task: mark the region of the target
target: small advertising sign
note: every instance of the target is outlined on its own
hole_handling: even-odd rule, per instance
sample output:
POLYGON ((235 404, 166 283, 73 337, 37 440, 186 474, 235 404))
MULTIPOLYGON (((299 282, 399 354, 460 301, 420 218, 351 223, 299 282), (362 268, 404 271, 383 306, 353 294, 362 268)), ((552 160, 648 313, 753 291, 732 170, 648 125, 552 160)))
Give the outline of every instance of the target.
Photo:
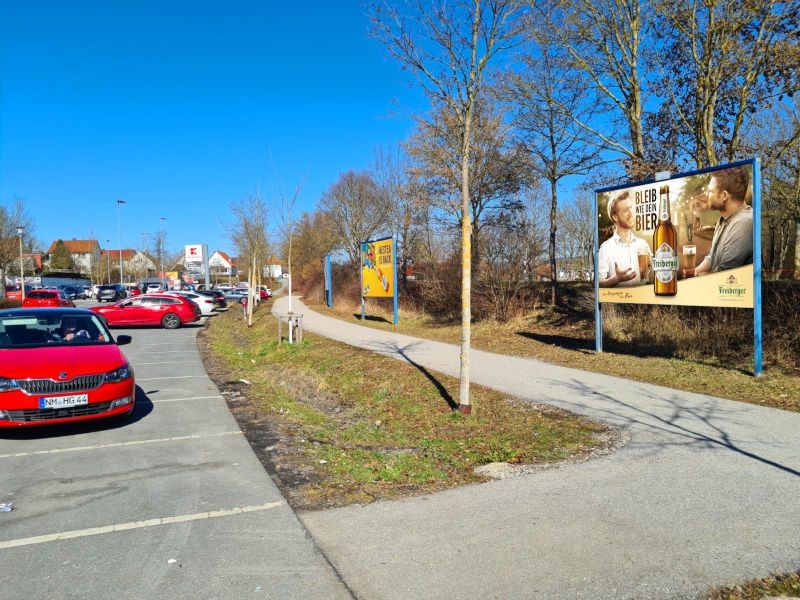
POLYGON ((755 303, 754 254, 754 228, 761 226, 753 220, 758 201, 758 190, 753 183, 758 174, 756 161, 748 161, 678 176, 668 179, 597 191, 598 243, 596 276, 599 302, 753 308, 755 303))
POLYGON ((203 263, 203 245, 199 244, 193 244, 191 245, 185 245, 185 261, 195 263, 203 263))
POLYGON ((394 242, 392 238, 365 242, 361 243, 362 297, 394 297, 395 293, 394 286, 394 242))

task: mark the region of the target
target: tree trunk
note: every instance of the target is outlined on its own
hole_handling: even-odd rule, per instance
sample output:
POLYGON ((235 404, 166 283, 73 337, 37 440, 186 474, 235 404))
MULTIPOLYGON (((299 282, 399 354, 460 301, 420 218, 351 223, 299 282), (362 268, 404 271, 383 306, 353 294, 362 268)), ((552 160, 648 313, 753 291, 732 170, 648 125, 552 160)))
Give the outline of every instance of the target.
POLYGON ((795 246, 794 250, 793 271, 793 279, 800 279, 800 219, 795 220, 795 246))
POLYGON ((556 306, 558 302, 557 276, 556 265, 556 233, 557 225, 556 221, 557 217, 557 185, 555 179, 551 179, 551 201, 550 222, 549 251, 551 282, 551 305, 556 306))
POLYGON ((459 411, 463 414, 471 414, 469 367, 469 357, 471 341, 471 240, 472 228, 469 191, 469 143, 471 114, 468 113, 465 118, 464 138, 461 169, 461 226, 462 248, 462 288, 461 293, 462 315, 460 366, 459 411))

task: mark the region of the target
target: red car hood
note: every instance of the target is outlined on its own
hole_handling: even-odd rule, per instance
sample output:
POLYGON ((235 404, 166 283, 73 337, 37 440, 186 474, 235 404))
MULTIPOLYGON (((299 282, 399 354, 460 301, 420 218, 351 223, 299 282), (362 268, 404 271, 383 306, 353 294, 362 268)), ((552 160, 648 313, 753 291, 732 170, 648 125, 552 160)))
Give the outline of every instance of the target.
POLYGON ((20 349, 0 349, 0 376, 17 379, 40 378, 50 378, 58 380, 60 373, 67 373, 65 379, 71 379, 77 376, 109 372, 122 366, 128 362, 118 347, 113 344, 101 344, 103 345, 60 346, 20 349))

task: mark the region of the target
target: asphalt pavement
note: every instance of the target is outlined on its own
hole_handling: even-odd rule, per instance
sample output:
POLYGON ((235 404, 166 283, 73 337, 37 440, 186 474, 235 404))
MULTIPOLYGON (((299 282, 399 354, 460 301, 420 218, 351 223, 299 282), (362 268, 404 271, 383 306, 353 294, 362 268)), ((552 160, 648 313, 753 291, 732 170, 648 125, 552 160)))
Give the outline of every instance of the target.
POLYGON ((0 598, 10 600, 78 598, 91 600, 294 598, 348 598, 352 596, 321 553, 256 458, 220 394, 204 370, 196 344, 199 324, 171 331, 156 328, 118 329, 113 332, 133 335, 133 343, 122 348, 134 368, 137 380, 137 406, 130 421, 0 433, 0 503, 13 503, 14 512, 0 512, 0 598))
MULTIPOLYGON (((301 520, 357 597, 367 599, 466 598, 693 598, 714 587, 800 568, 800 414, 772 409, 547 364, 539 361, 472 350, 471 359, 472 381, 533 402, 550 404, 616 427, 627 442, 612 455, 520 476, 414 498, 300 514, 301 520)), ((458 377, 459 347, 363 327, 314 313, 294 298, 294 312, 302 313, 305 330, 458 377)), ((286 297, 275 301, 273 312, 283 315, 288 308, 286 297)))

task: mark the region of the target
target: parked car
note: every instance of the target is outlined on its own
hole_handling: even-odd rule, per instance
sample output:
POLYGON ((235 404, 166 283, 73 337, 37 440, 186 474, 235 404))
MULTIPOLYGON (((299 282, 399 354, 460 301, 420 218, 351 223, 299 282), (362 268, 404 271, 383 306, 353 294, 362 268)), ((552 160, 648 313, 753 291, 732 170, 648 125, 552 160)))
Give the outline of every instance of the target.
POLYGON ((127 293, 125 287, 121 284, 114 284, 110 285, 103 285, 98 289, 97 298, 97 302, 107 301, 112 302, 116 302, 127 297, 127 293))
MULTIPOLYGON (((7 300, 13 300, 22 301, 22 288, 18 285, 7 285, 6 288, 6 296, 5 296, 7 300)), ((29 292, 35 288, 27 284, 25 286, 25 291, 26 297, 29 292)))
POLYGON ((196 304, 200 308, 202 316, 211 316, 217 314, 215 308, 213 299, 193 292, 180 290, 181 291, 176 291, 166 292, 170 295, 178 295, 187 298, 196 304))
POLYGON ((25 308, 44 307, 75 307, 74 302, 66 296, 62 290, 56 289, 37 289, 29 291, 21 306, 25 308))
POLYGON ((126 285, 125 288, 126 288, 126 292, 128 297, 132 297, 140 295, 143 293, 141 289, 136 285, 126 285))
POLYGON ((80 299, 84 299, 85 295, 83 287, 67 285, 62 285, 64 286, 59 286, 67 298, 71 300, 80 299))
POLYGON ((236 303, 243 303, 247 300, 248 296, 248 290, 244 289, 236 288, 237 289, 228 290, 224 292, 224 296, 227 302, 236 303))
POLYGON ((160 283, 150 282, 144 286, 143 292, 147 294, 154 293, 160 293, 166 291, 165 286, 160 283))
POLYGON ((26 308, 0 311, 0 429, 72 422, 130 415, 135 405, 135 382, 133 370, 118 346, 130 343, 131 336, 121 335, 115 340, 101 319, 88 310, 72 308, 26 308))
POLYGON ((227 309, 227 303, 225 299, 225 295, 222 291, 218 290, 198 290, 196 293, 206 296, 211 297, 214 302, 216 310, 222 310, 227 309))
POLYGON ((101 284, 93 284, 90 289, 90 294, 89 292, 88 297, 93 298, 97 298, 98 291, 101 286, 101 284))
POLYGON ((189 299, 178 295, 158 294, 145 294, 133 298, 127 299, 110 306, 101 306, 91 307, 92 311, 102 316, 111 327, 122 326, 160 326, 166 329, 174 329, 201 319, 201 312, 199 307, 189 299))
POLYGON ((272 295, 272 290, 264 286, 260 286, 258 287, 260 299, 263 300, 268 300, 272 295))

